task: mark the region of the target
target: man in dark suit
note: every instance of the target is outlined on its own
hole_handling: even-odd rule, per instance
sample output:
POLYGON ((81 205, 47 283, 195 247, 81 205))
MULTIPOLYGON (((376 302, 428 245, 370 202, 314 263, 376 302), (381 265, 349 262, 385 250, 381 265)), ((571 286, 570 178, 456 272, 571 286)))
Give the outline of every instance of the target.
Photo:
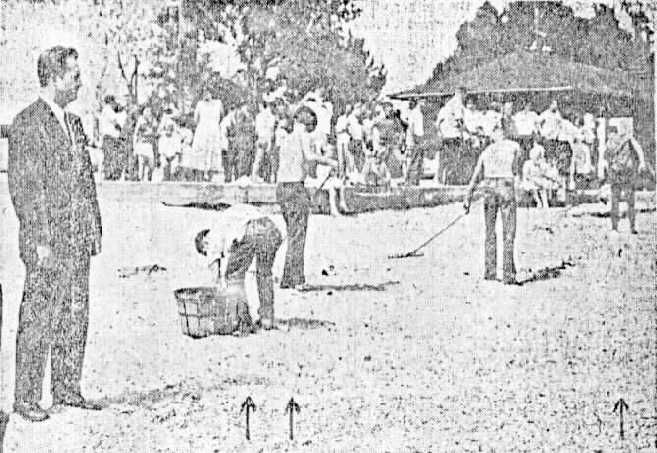
POLYGON ((20 308, 16 356, 16 384, 14 410, 27 420, 40 422, 49 416, 39 405, 47 355, 51 354, 53 404, 90 409, 101 409, 82 398, 80 383, 87 335, 90 257, 100 252, 101 222, 90 158, 85 146, 87 141, 79 117, 64 111, 64 107, 76 99, 81 84, 76 49, 57 46, 43 52, 38 59, 38 78, 43 91, 37 100, 16 116, 11 127, 9 142, 8 171, 9 190, 19 222, 19 250, 26 269, 25 285, 20 308))

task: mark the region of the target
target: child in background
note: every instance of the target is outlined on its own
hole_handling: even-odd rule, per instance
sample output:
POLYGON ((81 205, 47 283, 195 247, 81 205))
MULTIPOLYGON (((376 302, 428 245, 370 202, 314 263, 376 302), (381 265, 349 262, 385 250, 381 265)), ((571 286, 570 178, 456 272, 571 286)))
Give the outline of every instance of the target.
POLYGON ((392 185, 392 176, 386 162, 388 151, 383 150, 378 152, 375 156, 368 156, 362 173, 364 181, 367 186, 371 186, 379 188, 386 192, 390 190, 392 185))
POLYGON ((172 178, 175 180, 181 180, 184 176, 184 169, 182 166, 184 156, 192 152, 193 140, 194 134, 191 128, 185 127, 180 127, 179 131, 181 138, 181 150, 179 158, 173 161, 177 165, 171 170, 172 174, 172 178))
POLYGON ((260 326, 267 330, 274 328, 274 296, 272 270, 276 253, 282 244, 284 228, 276 224, 273 217, 255 206, 246 204, 237 204, 219 213, 221 220, 209 229, 203 230, 196 235, 195 244, 197 252, 208 258, 210 267, 214 270, 214 278, 219 287, 225 289, 230 296, 238 298, 238 314, 241 324, 240 329, 241 333, 247 333, 252 329, 245 286, 245 274, 255 259, 257 288, 260 305, 258 310, 260 326))
POLYGON ((160 156, 160 164, 163 168, 163 181, 171 181, 173 161, 180 156, 182 147, 182 137, 179 132, 176 124, 171 115, 172 111, 167 111, 161 121, 159 129, 159 135, 158 148, 160 156))
POLYGON ((139 119, 135 128, 134 141, 133 147, 135 156, 137 160, 138 170, 138 179, 141 181, 147 180, 151 182, 154 168, 154 150, 153 146, 157 138, 157 122, 150 107, 144 107, 142 114, 139 119))

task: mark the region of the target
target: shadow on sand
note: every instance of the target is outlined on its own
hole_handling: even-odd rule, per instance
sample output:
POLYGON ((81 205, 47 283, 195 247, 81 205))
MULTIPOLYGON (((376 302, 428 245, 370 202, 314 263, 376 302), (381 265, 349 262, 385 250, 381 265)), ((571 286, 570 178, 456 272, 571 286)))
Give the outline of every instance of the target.
POLYGON ((321 284, 314 285, 307 284, 298 290, 304 292, 334 291, 385 291, 386 287, 400 284, 400 281, 389 281, 379 284, 343 284, 339 285, 321 284))
POLYGON ((563 271, 570 267, 574 267, 576 265, 571 261, 566 261, 562 260, 561 264, 554 266, 545 267, 535 271, 529 270, 529 275, 524 279, 517 281, 517 285, 521 286, 530 283, 547 280, 555 279, 559 277, 563 271))
POLYGON ((306 329, 331 328, 337 326, 334 322, 322 320, 302 318, 294 317, 295 318, 283 319, 277 319, 276 322, 280 329, 281 327, 294 328, 306 329))

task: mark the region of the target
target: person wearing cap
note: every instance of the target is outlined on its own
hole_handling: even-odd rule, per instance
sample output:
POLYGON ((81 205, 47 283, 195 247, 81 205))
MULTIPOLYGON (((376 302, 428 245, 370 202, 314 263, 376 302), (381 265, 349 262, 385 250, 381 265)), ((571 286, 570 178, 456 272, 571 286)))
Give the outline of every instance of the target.
POLYGON ((248 313, 248 303, 245 285, 245 275, 251 265, 255 260, 257 290, 259 301, 259 325, 266 330, 274 328, 274 294, 272 270, 276 254, 282 243, 283 237, 283 227, 278 217, 269 214, 260 208, 247 204, 235 204, 219 214, 220 221, 215 223, 211 228, 202 230, 196 235, 195 244, 197 252, 208 259, 208 266, 212 271, 216 284, 238 300, 238 306, 242 307, 240 317, 242 334, 251 331, 251 319, 248 313))
POLYGON ((305 284, 304 265, 304 252, 308 218, 310 214, 311 202, 305 186, 309 163, 317 162, 337 168, 337 162, 316 152, 313 146, 313 133, 317 125, 317 116, 313 110, 305 105, 296 110, 293 129, 280 146, 279 166, 277 177, 276 199, 280 206, 286 226, 288 244, 283 274, 281 281, 281 288, 294 288, 305 284))
POLYGON ((514 141, 505 138, 502 126, 498 125, 493 129, 492 134, 493 143, 484 150, 479 157, 467 190, 467 194, 464 203, 465 213, 469 213, 474 190, 479 185, 484 193, 484 209, 486 234, 485 239, 485 267, 484 280, 495 280, 497 267, 497 250, 496 223, 498 211, 501 213, 503 234, 503 283, 508 284, 516 284, 516 271, 514 261, 514 243, 516 227, 516 204, 514 179, 517 172, 517 160, 520 150, 519 145, 514 141), (480 176, 483 176, 483 182, 478 184, 480 176))
POLYGON ((625 194, 628 207, 627 215, 629 220, 631 234, 637 234, 636 225, 635 200, 635 184, 640 172, 646 169, 644 150, 631 133, 619 131, 618 126, 609 126, 608 131, 608 140, 606 144, 605 158, 608 164, 607 178, 611 186, 611 203, 610 216, 613 231, 618 231, 619 213, 619 204, 621 193, 625 194))

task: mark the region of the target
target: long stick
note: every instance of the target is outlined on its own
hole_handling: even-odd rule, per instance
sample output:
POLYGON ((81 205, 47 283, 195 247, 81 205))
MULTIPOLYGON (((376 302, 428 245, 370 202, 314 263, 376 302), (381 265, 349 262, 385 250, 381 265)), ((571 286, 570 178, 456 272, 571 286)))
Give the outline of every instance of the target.
POLYGON ((456 217, 448 224, 415 249, 408 254, 413 255, 430 243, 436 238, 456 223, 463 217, 467 214, 461 213, 456 217))

